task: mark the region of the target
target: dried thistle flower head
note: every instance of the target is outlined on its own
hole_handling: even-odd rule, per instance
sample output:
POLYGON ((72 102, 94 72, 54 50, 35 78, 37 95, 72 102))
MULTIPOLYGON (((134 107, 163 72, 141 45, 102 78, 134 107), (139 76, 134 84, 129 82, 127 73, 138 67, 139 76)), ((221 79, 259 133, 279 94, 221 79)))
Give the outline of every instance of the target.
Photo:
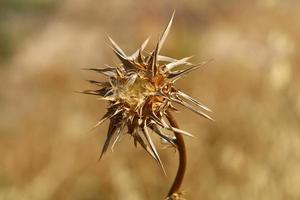
POLYGON ((164 171, 163 166, 157 151, 151 138, 148 130, 151 130, 164 140, 176 147, 176 141, 161 130, 166 130, 175 131, 185 135, 192 136, 187 132, 171 126, 165 120, 167 109, 177 110, 172 103, 179 104, 206 118, 212 119, 199 109, 210 111, 208 108, 175 87, 174 83, 179 79, 207 63, 205 62, 193 65, 187 61, 192 57, 183 58, 179 60, 161 55, 159 53, 165 41, 170 29, 174 16, 174 12, 172 18, 157 43, 155 48, 152 52, 148 53, 144 51, 149 39, 146 40, 136 52, 129 56, 109 37, 114 52, 121 62, 113 67, 107 66, 104 68, 89 68, 86 70, 91 70, 107 76, 107 82, 101 82, 92 80, 88 81, 102 88, 95 90, 86 90, 81 92, 88 94, 97 95, 101 98, 108 101, 107 113, 102 118, 95 126, 96 127, 109 119, 110 121, 106 140, 104 144, 100 158, 107 150, 110 144, 114 145, 124 133, 124 130, 127 126, 127 133, 133 137, 135 146, 139 143, 159 164, 164 171), (188 66, 182 70, 176 70, 176 66, 188 66))

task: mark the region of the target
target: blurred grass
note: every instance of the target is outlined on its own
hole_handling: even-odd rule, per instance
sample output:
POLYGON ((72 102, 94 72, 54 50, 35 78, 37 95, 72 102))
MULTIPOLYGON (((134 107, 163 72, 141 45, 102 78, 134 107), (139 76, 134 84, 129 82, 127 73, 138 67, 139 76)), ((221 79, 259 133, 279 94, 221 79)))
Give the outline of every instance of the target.
POLYGON ((125 137, 112 153, 107 153, 101 162, 97 162, 101 146, 105 139, 107 124, 100 127, 92 134, 84 134, 104 114, 105 104, 91 97, 78 95, 72 92, 91 87, 82 80, 91 78, 104 79, 95 75, 82 72, 80 68, 114 63, 115 59, 109 48, 105 45, 107 32, 130 54, 147 37, 151 35, 150 50, 176 7, 176 14, 174 24, 162 54, 178 57, 193 55, 195 63, 214 58, 212 63, 178 82, 177 86, 209 106, 213 111, 214 123, 199 118, 191 112, 182 109, 176 116, 182 128, 196 134, 197 139, 186 139, 188 147, 188 172, 183 186, 188 199, 227 200, 261 199, 265 200, 300 199, 300 125, 299 60, 300 28, 298 21, 300 17, 298 1, 289 0, 221 1, 152 1, 150 7, 147 1, 116 0, 110 1, 73 0, 53 1, 31 0, 25 1, 7 0, 0 3, 0 94, 0 200, 76 199, 81 200, 95 199, 104 200, 114 199, 131 200, 162 199, 171 183, 177 167, 177 156, 172 149, 159 150, 169 176, 164 176, 155 163, 139 148, 135 150, 129 137, 125 137))
POLYGON ((12 56, 14 49, 14 47, 12 39, 9 34, 4 32, 5 31, 1 31, 0 34, 0 58, 4 59, 8 59, 12 56))
POLYGON ((35 12, 39 10, 43 10, 44 11, 49 10, 54 8, 55 4, 56 1, 54 0, 4 0, 2 1, 1 2, 1 6, 0 10, 3 12, 11 10, 21 12, 27 12, 32 11, 30 12, 35 12))
MULTIPOLYGON (((22 35, 22 30, 14 28, 18 26, 24 27, 32 25, 32 19, 29 23, 25 20, 27 19, 40 17, 42 18, 48 15, 53 12, 56 7, 58 2, 54 0, 4 0, 0 2, 0 59, 6 61, 10 59, 17 47, 16 43, 19 43, 20 38, 22 35)), ((22 41, 25 38, 21 38, 22 41)))

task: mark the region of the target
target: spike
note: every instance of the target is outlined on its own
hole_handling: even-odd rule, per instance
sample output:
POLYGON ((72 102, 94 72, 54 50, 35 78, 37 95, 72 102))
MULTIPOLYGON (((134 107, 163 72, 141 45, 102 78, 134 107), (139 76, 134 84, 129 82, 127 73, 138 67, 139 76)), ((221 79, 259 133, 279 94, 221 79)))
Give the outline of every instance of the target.
POLYGON ((117 97, 112 95, 110 96, 104 97, 100 97, 96 99, 99 100, 104 101, 102 100, 107 101, 118 101, 116 99, 117 97))
POLYGON ((152 140, 148 132, 146 125, 146 123, 144 123, 144 128, 143 126, 142 131, 146 139, 149 144, 151 149, 155 156, 158 162, 158 163, 166 176, 166 172, 163 165, 161 160, 156 149, 152 140))
POLYGON ((171 100, 189 109, 197 114, 201 115, 201 116, 210 120, 214 121, 211 117, 206 114, 202 112, 197 110, 187 103, 183 101, 181 101, 177 99, 171 98, 171 100))
POLYGON ((134 83, 138 76, 136 73, 134 73, 130 76, 129 77, 126 82, 126 84, 131 85, 134 83))
POLYGON ((153 111, 152 113, 151 118, 154 122, 155 120, 155 123, 161 126, 163 126, 162 120, 157 117, 153 111))
POLYGON ((157 161, 157 159, 155 155, 151 150, 149 147, 144 141, 139 134, 137 134, 135 139, 136 139, 138 143, 142 146, 142 149, 143 147, 145 151, 146 149, 146 151, 153 159, 157 161))
POLYGON ((109 86, 110 85, 109 82, 102 82, 94 80, 85 80, 88 82, 92 84, 94 84, 98 86, 103 86, 101 87, 105 86, 109 86))
POLYGON ((187 136, 195 138, 195 136, 190 133, 180 129, 170 126, 162 119, 163 126, 161 126, 162 128, 173 131, 174 133, 174 131, 182 134, 187 136))
POLYGON ((186 94, 181 91, 178 90, 176 94, 177 94, 193 103, 205 110, 209 112, 212 112, 209 108, 202 104, 200 102, 186 94))
POLYGON ((127 57, 123 50, 119 47, 113 39, 109 36, 107 36, 113 46, 113 49, 119 53, 121 55, 126 58, 127 57))
POLYGON ((113 142, 111 147, 111 151, 114 152, 114 148, 116 143, 119 141, 121 134, 120 135, 121 129, 119 129, 119 130, 116 137, 113 142))
POLYGON ((148 37, 143 43, 140 48, 133 53, 130 57, 130 58, 135 59, 137 59, 139 55, 139 53, 143 51, 147 45, 150 39, 150 37, 148 37))
POLYGON ((135 68, 134 65, 128 58, 121 55, 116 51, 114 49, 114 52, 117 56, 123 65, 123 66, 125 69, 127 71, 131 69, 134 69, 135 68))
POLYGON ((113 51, 119 59, 123 65, 123 66, 125 69, 126 70, 134 69, 135 68, 133 64, 130 60, 130 58, 129 58, 125 55, 124 55, 118 51, 113 47, 112 47, 109 45, 108 45, 113 51))
POLYGON ((193 71, 198 69, 204 65, 205 65, 211 61, 210 59, 209 61, 205 61, 195 65, 184 70, 170 73, 167 78, 171 79, 172 82, 174 82, 185 75, 193 71))
POLYGON ((77 91, 77 92, 85 94, 95 95, 99 95, 104 97, 109 96, 111 95, 113 91, 112 92, 112 88, 108 87, 104 87, 104 88, 97 90, 89 90, 77 91))
MULTIPOLYGON (((158 56, 158 61, 169 62, 171 63, 174 62, 178 61, 178 59, 175 59, 170 57, 159 55, 158 56)), ((183 64, 191 65, 191 63, 187 62, 186 62, 183 64)))
POLYGON ((108 119, 109 119, 115 116, 123 110, 121 109, 119 110, 113 110, 115 111, 111 110, 107 110, 109 111, 102 117, 100 121, 95 124, 88 132, 91 132, 92 131, 108 119))
POLYGON ((195 138, 195 136, 190 133, 189 133, 185 131, 174 127, 170 127, 170 130, 180 133, 187 136, 195 138))
POLYGON ((84 70, 88 70, 95 71, 102 74, 107 76, 110 77, 116 76, 116 68, 108 67, 106 68, 81 68, 84 70))
POLYGON ((175 62, 178 60, 170 57, 159 55, 158 56, 158 61, 169 62, 175 62))
POLYGON ((171 145, 176 146, 176 145, 173 140, 173 139, 163 133, 162 133, 157 124, 154 123, 149 127, 162 138, 171 144, 171 145))
POLYGON ((159 42, 158 42, 155 49, 152 53, 151 58, 149 61, 149 65, 151 65, 152 72, 152 76, 153 78, 156 74, 157 70, 157 60, 158 52, 159 42))
POLYGON ((107 150, 109 145, 112 138, 116 132, 119 132, 120 126, 117 125, 119 124, 116 124, 114 119, 113 118, 110 122, 109 129, 108 131, 106 140, 103 146, 102 151, 100 155, 99 160, 101 159, 103 155, 107 150))
POLYGON ((142 54, 142 50, 140 49, 138 54, 137 61, 138 63, 143 64, 144 63, 144 59, 142 54))
POLYGON ((181 65, 186 64, 186 60, 187 61, 194 56, 189 56, 191 57, 186 57, 179 60, 177 60, 173 62, 169 63, 166 65, 166 69, 169 71, 171 70, 175 67, 181 65))
POLYGON ((160 38, 160 44, 158 48, 158 55, 166 39, 169 32, 174 18, 175 12, 176 11, 174 11, 170 20, 166 28, 160 38))
POLYGON ((114 140, 113 144, 112 144, 111 149, 112 153, 114 151, 114 147, 116 143, 120 141, 120 137, 122 133, 121 131, 124 129, 125 124, 123 121, 122 124, 121 123, 120 128, 116 134, 117 135, 115 139, 114 140))

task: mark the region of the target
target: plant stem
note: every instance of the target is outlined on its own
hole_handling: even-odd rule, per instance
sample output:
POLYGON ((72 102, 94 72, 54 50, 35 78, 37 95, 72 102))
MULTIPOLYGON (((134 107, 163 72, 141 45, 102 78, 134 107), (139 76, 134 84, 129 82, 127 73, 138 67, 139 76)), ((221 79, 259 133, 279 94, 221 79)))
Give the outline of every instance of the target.
MULTIPOLYGON (((179 164, 176 176, 172 185, 169 191, 168 196, 168 197, 172 197, 170 196, 175 193, 178 194, 181 185, 185 174, 186 166, 186 162, 187 158, 186 153, 186 149, 183 136, 179 133, 175 131, 174 130, 174 134, 176 138, 176 140, 177 148, 179 152, 179 164)), ((166 116, 172 127, 179 128, 179 126, 176 120, 170 110, 167 110, 166 113, 167 114, 166 116)))

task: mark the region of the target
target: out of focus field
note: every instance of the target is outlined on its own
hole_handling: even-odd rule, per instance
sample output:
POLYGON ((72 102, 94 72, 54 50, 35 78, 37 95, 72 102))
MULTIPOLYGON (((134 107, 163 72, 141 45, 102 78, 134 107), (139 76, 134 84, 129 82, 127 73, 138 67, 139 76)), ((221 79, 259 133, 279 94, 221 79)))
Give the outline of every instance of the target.
POLYGON ((178 87, 207 105, 214 111, 212 115, 217 122, 211 122, 183 109, 176 116, 182 128, 194 134, 196 139, 186 138, 188 153, 188 165, 186 178, 183 187, 189 200, 300 200, 300 58, 299 54, 300 34, 300 0, 265 0, 241 1, 235 0, 221 1, 217 0, 151 1, 116 0, 108 1, 76 0, 29 0, 25 1, 2 0, 0 6, 0 200, 158 200, 164 197, 172 181, 177 168, 177 154, 171 149, 166 149, 157 141, 161 157, 168 173, 166 178, 157 165, 141 148, 135 149, 129 136, 124 138, 113 153, 109 152, 98 162, 101 147, 106 136, 107 123, 90 133, 86 133, 105 112, 105 103, 92 96, 76 94, 72 91, 92 88, 84 79, 103 78, 79 69, 85 67, 100 67, 104 64, 112 64, 117 61, 107 43, 107 33, 129 53, 135 50, 146 37, 151 36, 150 49, 154 47, 156 40, 170 18, 172 11, 177 9, 173 27, 163 50, 163 54, 178 58, 194 55, 193 62, 197 63, 213 58, 210 64, 178 82, 178 87))

